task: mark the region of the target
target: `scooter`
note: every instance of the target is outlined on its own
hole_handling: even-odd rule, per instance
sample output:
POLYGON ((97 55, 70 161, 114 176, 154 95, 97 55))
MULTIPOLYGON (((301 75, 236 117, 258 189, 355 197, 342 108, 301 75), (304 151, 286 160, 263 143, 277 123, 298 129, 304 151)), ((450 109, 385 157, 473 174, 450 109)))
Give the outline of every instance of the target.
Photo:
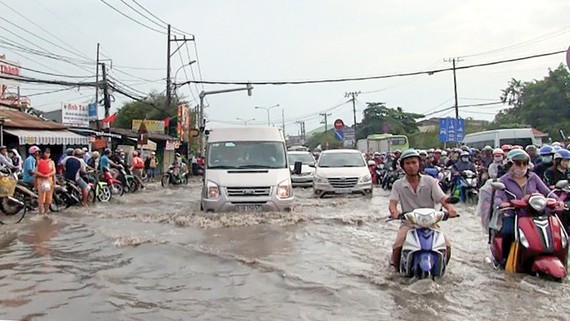
POLYGON ((476 204, 478 199, 478 189, 479 185, 477 175, 476 173, 470 170, 464 170, 461 174, 460 181, 460 185, 464 194, 462 198, 466 203, 471 204, 476 204))
MULTIPOLYGON (((419 208, 399 216, 401 220, 405 220, 414 225, 414 228, 408 231, 401 251, 400 260, 398 271, 402 276, 409 277, 413 277, 421 279, 441 277, 445 274, 449 254, 443 233, 437 228, 436 224, 449 218, 448 212, 438 211, 432 208, 419 208)), ((458 202, 458 198, 452 197, 448 199, 448 203, 452 204, 458 202)))
MULTIPOLYGON (((500 182, 492 182, 492 187, 497 190, 501 190, 513 197, 509 207, 499 209, 494 215, 503 215, 508 211, 515 215, 514 229, 515 233, 510 253, 504 253, 502 246, 503 240, 498 228, 490 229, 490 249, 494 266, 499 268, 506 259, 505 269, 514 272, 549 276, 556 280, 563 280, 567 275, 568 235, 563 227, 561 222, 555 212, 557 200, 538 194, 527 195, 521 199, 516 199, 515 195, 506 189, 505 185, 500 182)), ((556 184, 556 189, 562 189, 568 185, 568 181, 561 181, 556 184)), ((550 195, 556 191, 552 191, 550 195)))

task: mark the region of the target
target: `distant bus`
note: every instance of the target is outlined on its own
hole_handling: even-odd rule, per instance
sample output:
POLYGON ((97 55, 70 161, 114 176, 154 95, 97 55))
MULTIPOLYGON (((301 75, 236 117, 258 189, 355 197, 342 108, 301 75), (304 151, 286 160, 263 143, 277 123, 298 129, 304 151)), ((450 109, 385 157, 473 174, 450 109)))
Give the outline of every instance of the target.
POLYGON ((512 129, 501 129, 485 131, 465 135, 462 143, 470 147, 481 149, 488 145, 495 148, 498 148, 505 144, 512 145, 519 145, 524 147, 528 145, 533 145, 537 146, 540 145, 540 141, 535 138, 532 128, 514 128, 512 129))
POLYGON ((386 152, 394 152, 395 150, 399 150, 403 151, 409 148, 409 141, 406 135, 381 134, 373 134, 364 139, 358 140, 357 144, 357 148, 363 153, 386 152))

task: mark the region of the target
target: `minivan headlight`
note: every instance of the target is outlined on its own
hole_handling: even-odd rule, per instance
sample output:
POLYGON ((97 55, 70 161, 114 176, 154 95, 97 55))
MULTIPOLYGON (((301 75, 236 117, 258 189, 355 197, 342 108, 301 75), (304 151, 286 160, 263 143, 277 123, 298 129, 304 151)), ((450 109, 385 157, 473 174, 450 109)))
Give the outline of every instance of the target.
POLYGON ((211 181, 207 181, 207 198, 210 199, 218 199, 220 195, 219 190, 219 186, 215 183, 211 181))
POLYGON ((368 174, 363 176, 360 178, 360 183, 368 183, 372 181, 371 176, 372 175, 368 174))
POLYGON ((282 182, 277 186, 277 197, 282 199, 291 197, 292 191, 291 184, 289 180, 286 180, 282 182))

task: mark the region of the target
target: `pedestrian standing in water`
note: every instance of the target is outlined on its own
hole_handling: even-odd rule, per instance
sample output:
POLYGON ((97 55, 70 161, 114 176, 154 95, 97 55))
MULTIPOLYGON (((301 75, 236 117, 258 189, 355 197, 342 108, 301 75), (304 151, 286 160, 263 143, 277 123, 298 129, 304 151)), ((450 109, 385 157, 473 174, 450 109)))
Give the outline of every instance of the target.
POLYGON ((55 178, 56 168, 55 164, 51 158, 50 149, 46 148, 39 159, 38 158, 36 169, 35 168, 36 186, 38 192, 39 214, 47 214, 52 200, 55 183, 55 178))

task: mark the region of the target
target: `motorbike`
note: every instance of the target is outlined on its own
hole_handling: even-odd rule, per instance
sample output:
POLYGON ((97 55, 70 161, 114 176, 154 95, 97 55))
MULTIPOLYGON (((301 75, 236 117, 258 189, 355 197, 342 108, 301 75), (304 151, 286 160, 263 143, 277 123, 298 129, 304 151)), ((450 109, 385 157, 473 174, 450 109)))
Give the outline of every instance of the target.
MULTIPOLYGON (((91 194, 90 198, 92 198, 94 203, 97 199, 101 202, 109 202, 113 195, 112 191, 112 187, 110 187, 107 181, 103 181, 99 180, 96 171, 89 171, 87 177, 87 181, 91 188, 90 192, 91 194)), ((109 174, 112 179, 112 176, 109 172, 109 174)), ((120 181, 118 185, 120 186, 120 181)), ((122 190, 122 185, 121 188, 122 190)))
POLYGON ((391 189, 394 182, 398 179, 404 176, 404 174, 402 170, 398 169, 394 170, 388 170, 382 180, 382 188, 387 189, 391 189))
MULTIPOLYGON (((419 208, 399 216, 401 220, 406 220, 415 226, 408 232, 401 251, 400 260, 400 265, 397 270, 402 276, 423 279, 434 279, 437 277, 442 277, 445 273, 448 261, 448 251, 443 233, 437 227, 437 223, 449 219, 448 213, 444 211, 438 211, 432 208, 419 208)), ((449 198, 448 203, 456 203, 458 198, 449 198)))
POLYGON ((119 171, 118 179, 121 181, 124 191, 128 193, 133 193, 137 191, 141 186, 141 184, 139 180, 131 173, 130 169, 127 168, 123 166, 122 166, 118 169, 119 171))
POLYGON ((0 174, 0 225, 11 223, 18 223, 22 221, 28 208, 24 202, 14 197, 15 190, 17 183, 17 179, 8 172, 1 171, 0 174))
POLYGON ((188 173, 184 171, 180 168, 178 167, 170 166, 168 170, 163 176, 161 180, 161 184, 164 188, 170 185, 177 185, 188 184, 188 173))
POLYGON ((368 168, 371 175, 372 181, 374 184, 378 181, 376 169, 377 165, 376 164, 373 160, 370 160, 366 163, 368 163, 368 168))
MULTIPOLYGON (((495 223, 493 228, 489 228, 490 238, 490 248, 493 264, 496 268, 504 266, 507 271, 547 276, 561 282, 567 275, 568 235, 555 211, 557 201, 553 198, 546 197, 539 193, 526 195, 521 199, 517 199, 514 194, 507 190, 505 185, 500 182, 492 182, 492 187, 496 190, 501 190, 513 197, 508 208, 497 209, 493 219, 500 221, 500 216, 511 212, 515 217, 514 227, 515 235, 509 253, 503 253, 503 242, 499 227, 495 223)), ((561 181, 556 184, 556 188, 560 190, 568 185, 568 181, 561 181)))
POLYGON ((375 169, 376 177, 376 181, 373 182, 378 185, 382 185, 382 180, 386 172, 385 164, 381 163, 377 164, 375 169))
POLYGON ((457 185, 456 185, 452 194, 456 196, 460 197, 461 201, 470 204, 476 204, 478 200, 478 183, 477 174, 470 170, 463 170, 457 180, 457 185))

